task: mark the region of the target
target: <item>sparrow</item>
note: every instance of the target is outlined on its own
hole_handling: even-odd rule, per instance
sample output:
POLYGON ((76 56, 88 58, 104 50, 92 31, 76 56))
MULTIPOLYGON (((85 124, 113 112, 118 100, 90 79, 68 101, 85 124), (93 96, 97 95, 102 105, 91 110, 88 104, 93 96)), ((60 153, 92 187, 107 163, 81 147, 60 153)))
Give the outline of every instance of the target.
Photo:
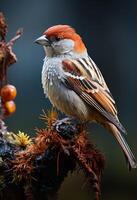
POLYGON ((67 115, 74 117, 84 122, 93 121, 91 122, 96 122, 104 126, 116 139, 123 151, 128 165, 129 169, 137 167, 137 163, 135 158, 124 137, 125 129, 119 121, 115 101, 105 81, 101 72, 97 66, 88 54, 86 47, 80 36, 71 26, 67 25, 56 25, 49 28, 44 32, 42 36, 38 38, 35 42, 43 46, 46 54, 44 61, 42 72, 42 84, 45 94, 56 108, 67 115))

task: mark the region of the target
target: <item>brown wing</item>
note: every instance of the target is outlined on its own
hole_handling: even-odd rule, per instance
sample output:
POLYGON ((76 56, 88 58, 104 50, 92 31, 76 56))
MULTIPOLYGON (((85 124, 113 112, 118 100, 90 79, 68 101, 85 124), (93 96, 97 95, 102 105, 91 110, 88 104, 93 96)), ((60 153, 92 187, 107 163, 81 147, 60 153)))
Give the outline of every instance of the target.
POLYGON ((89 61, 91 60, 82 59, 79 59, 75 60, 65 60, 62 62, 63 66, 63 70, 65 71, 65 82, 67 86, 73 90, 88 104, 95 107, 104 117, 105 117, 111 122, 117 126, 122 132, 126 132, 125 131, 123 127, 118 120, 117 115, 117 110, 115 104, 115 102, 106 84, 101 73, 97 67, 93 66, 93 64, 89 61))

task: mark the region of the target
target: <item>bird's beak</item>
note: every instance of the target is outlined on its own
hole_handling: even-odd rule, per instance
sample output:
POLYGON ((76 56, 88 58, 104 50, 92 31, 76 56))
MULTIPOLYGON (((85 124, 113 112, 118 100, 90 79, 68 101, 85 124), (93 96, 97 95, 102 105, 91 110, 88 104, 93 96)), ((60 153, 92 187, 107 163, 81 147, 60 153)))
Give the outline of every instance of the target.
POLYGON ((50 41, 47 39, 45 35, 42 35, 42 36, 36 39, 35 42, 35 43, 45 46, 43 45, 48 46, 50 45, 50 41))

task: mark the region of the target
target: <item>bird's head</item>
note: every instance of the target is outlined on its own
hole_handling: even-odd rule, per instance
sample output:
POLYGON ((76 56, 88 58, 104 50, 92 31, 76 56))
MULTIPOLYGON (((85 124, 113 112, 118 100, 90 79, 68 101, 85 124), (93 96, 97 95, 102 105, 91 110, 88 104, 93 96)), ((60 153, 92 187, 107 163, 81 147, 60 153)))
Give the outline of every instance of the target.
POLYGON ((49 56, 56 56, 66 54, 71 54, 73 53, 78 54, 82 54, 86 52, 86 48, 81 38, 75 31, 73 28, 67 25, 56 25, 54 26, 49 28, 44 32, 42 36, 38 38, 35 42, 43 46, 46 52, 46 55, 49 56))

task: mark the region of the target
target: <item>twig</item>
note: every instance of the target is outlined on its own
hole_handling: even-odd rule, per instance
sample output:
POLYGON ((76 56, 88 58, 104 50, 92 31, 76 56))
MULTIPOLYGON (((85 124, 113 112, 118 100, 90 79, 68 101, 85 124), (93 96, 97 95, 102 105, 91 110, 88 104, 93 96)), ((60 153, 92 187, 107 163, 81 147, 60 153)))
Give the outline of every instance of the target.
POLYGON ((22 36, 23 32, 23 28, 19 28, 21 29, 18 29, 15 36, 7 43, 7 47, 12 47, 17 39, 18 39, 22 36))

